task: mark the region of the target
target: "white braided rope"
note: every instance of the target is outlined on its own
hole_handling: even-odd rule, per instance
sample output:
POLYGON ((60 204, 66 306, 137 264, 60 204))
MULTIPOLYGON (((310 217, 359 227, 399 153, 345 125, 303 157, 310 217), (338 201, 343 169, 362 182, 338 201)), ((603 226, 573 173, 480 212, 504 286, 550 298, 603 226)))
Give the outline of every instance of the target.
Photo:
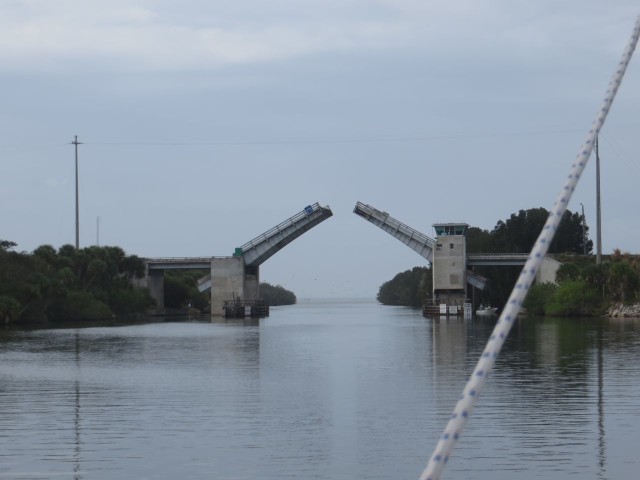
POLYGON ((601 106, 575 161, 572 165, 566 181, 557 197, 542 231, 537 239, 517 282, 484 350, 460 397, 433 453, 419 480, 439 480, 442 472, 484 385, 508 334, 516 318, 543 259, 547 252, 578 181, 586 165, 599 132, 603 125, 637 43, 640 35, 640 16, 638 16, 633 32, 618 66, 610 82, 601 106))

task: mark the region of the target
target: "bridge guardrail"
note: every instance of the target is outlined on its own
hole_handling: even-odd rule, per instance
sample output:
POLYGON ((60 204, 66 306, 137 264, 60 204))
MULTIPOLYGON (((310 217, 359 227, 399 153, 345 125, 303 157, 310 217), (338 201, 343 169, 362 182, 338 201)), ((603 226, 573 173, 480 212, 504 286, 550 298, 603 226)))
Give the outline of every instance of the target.
POLYGON ((143 260, 147 266, 148 269, 153 270, 187 269, 199 269, 208 268, 207 266, 211 264, 212 259, 219 258, 228 258, 226 257, 160 257, 158 258, 144 258, 143 260))
POLYGON ((147 263, 197 263, 209 261, 213 258, 227 258, 220 256, 209 256, 205 257, 169 257, 147 258, 142 259, 147 263))
POLYGON ((300 212, 296 214, 260 235, 254 238, 240 247, 243 253, 254 247, 261 242, 265 241, 276 233, 287 227, 294 225, 298 221, 309 216, 319 210, 323 210, 325 208, 320 206, 319 202, 318 202, 306 207, 300 212))

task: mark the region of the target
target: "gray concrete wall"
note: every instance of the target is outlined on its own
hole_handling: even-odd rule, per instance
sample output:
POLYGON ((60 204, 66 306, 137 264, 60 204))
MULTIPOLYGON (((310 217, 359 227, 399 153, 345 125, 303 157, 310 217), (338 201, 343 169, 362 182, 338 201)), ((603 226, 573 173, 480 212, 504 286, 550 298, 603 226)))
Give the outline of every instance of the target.
POLYGON ((259 269, 258 265, 253 267, 249 267, 245 269, 244 288, 244 300, 256 300, 260 298, 259 287, 259 269))
POLYGON ((545 257, 536 276, 536 282, 540 283, 545 282, 556 283, 556 274, 558 270, 562 264, 556 260, 548 257, 545 257))
POLYGON ((225 300, 231 300, 235 298, 245 299, 245 266, 243 257, 227 257, 223 258, 213 258, 211 262, 211 312, 213 316, 220 316, 225 315, 222 307, 225 300))
POLYGON ((433 273, 433 280, 434 291, 443 290, 465 290, 466 286, 466 237, 459 235, 443 235, 436 238, 436 247, 434 252, 433 273))
POLYGON ((147 286, 150 294, 153 299, 156 300, 156 306, 159 308, 164 308, 164 270, 149 270, 147 277, 147 286))

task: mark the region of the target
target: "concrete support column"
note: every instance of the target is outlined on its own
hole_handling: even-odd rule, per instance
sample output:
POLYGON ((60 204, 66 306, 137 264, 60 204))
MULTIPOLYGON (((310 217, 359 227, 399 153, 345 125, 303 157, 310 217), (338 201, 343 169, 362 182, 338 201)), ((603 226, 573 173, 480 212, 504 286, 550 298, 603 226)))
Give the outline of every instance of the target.
POLYGON ((542 262, 536 276, 536 282, 541 283, 545 282, 552 283, 556 283, 556 274, 558 270, 562 264, 556 260, 548 257, 545 257, 542 262))
POLYGON ((157 308, 164 308, 164 270, 149 270, 147 279, 148 283, 148 289, 151 296, 156 302, 157 308))
POLYGON ((244 287, 245 281, 245 270, 244 259, 241 257, 226 257, 222 258, 213 258, 211 262, 211 312, 213 316, 224 316, 223 304, 225 300, 231 300, 235 298, 245 299, 245 291, 244 287))
POLYGON ((244 285, 244 300, 256 300, 260 298, 259 289, 259 266, 245 266, 244 285))

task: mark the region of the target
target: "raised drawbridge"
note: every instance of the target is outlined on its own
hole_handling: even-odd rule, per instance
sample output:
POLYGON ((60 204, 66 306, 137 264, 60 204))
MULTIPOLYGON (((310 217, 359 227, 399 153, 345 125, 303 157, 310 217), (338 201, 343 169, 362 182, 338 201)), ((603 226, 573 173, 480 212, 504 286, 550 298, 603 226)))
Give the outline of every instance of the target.
MULTIPOLYGON (((438 262, 434 262, 434 252, 438 247, 437 241, 392 217, 387 212, 381 211, 371 206, 358 201, 355 206, 353 212, 389 234, 413 250, 428 261, 435 269, 438 262)), ((466 269, 465 275, 467 283, 479 289, 484 289, 488 280, 472 271, 466 269)))
POLYGON ((305 209, 241 246, 235 253, 243 257, 246 266, 259 266, 289 243, 296 239, 309 230, 333 215, 332 211, 328 206, 322 207, 317 203, 306 207, 305 209))
POLYGON ((199 269, 211 272, 198 281, 198 288, 200 292, 211 290, 211 312, 215 315, 223 315, 223 306, 225 302, 239 300, 251 303, 259 299, 259 266, 280 250, 303 234, 333 215, 329 206, 322 207, 319 203, 314 203, 272 228, 241 246, 236 248, 232 256, 185 258, 146 258, 147 274, 140 283, 147 287, 160 308, 164 308, 164 271, 175 269, 199 269))
POLYGON ((210 274, 200 280, 198 287, 200 291, 211 290, 211 308, 213 314, 222 314, 222 308, 225 301, 236 299, 251 302, 259 299, 259 266, 287 245, 308 231, 333 215, 329 206, 322 207, 319 203, 314 203, 272 228, 236 249, 232 257, 215 257, 211 259, 211 269, 210 274))

